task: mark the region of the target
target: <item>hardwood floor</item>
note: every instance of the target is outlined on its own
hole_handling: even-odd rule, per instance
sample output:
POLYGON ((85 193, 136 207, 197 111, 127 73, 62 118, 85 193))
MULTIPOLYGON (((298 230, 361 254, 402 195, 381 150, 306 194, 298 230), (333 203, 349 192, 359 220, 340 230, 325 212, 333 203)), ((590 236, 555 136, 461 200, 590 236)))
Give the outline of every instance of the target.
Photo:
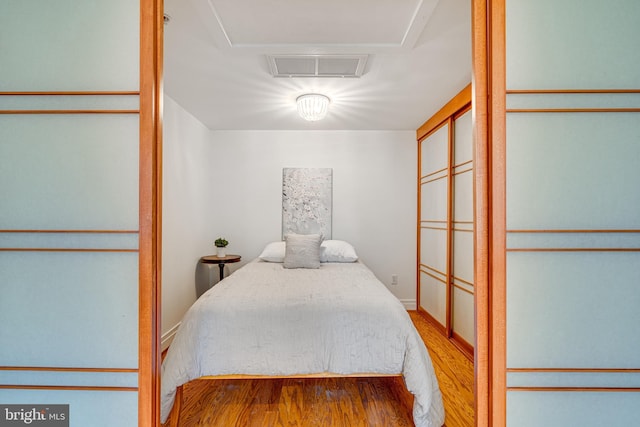
POLYGON ((414 324, 425 342, 429 351, 443 396, 446 417, 445 421, 446 427, 471 427, 475 425, 474 397, 474 369, 471 361, 417 312, 409 312, 414 324))
MULTIPOLYGON (((183 427, 208 426, 254 426, 258 427, 275 426, 334 426, 338 427, 367 426, 413 426, 412 415, 413 397, 406 389, 400 376, 372 378, 262 379, 240 380, 195 380, 184 386, 183 405, 178 426, 183 427)), ((473 364, 416 312, 409 312, 413 321, 428 347, 442 391, 446 414, 446 427, 469 427, 474 425, 473 402, 473 364)), ((165 424, 170 425, 171 419, 165 424)))

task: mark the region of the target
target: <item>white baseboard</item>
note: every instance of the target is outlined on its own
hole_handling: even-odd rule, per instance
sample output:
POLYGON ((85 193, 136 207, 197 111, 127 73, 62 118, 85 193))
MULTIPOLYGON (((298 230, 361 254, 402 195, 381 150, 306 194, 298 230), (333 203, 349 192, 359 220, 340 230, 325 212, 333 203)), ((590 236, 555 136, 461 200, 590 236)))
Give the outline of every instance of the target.
POLYGON ((165 351, 170 345, 180 325, 180 322, 177 324, 168 331, 162 335, 161 340, 161 351, 165 351))
POLYGON ((415 299, 400 299, 400 302, 404 305, 407 310, 416 310, 417 308, 417 303, 415 299))

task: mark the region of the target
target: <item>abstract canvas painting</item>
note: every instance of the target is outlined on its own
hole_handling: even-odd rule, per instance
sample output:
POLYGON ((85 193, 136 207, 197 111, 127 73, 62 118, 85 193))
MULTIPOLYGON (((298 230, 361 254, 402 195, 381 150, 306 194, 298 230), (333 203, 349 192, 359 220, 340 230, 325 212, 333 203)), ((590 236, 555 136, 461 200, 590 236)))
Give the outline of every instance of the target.
POLYGON ((307 234, 313 234, 318 233, 323 235, 325 239, 331 239, 332 222, 332 168, 283 168, 282 202, 282 232, 283 236, 288 233, 307 234))

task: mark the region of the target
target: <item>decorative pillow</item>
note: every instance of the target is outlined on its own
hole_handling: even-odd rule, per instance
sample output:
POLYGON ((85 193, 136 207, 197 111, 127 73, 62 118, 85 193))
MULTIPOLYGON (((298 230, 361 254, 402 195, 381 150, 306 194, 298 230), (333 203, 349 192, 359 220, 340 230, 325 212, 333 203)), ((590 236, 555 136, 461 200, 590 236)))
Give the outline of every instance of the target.
POLYGON ((358 261, 358 257, 353 246, 347 242, 339 240, 326 240, 322 242, 320 252, 320 262, 343 262, 345 263, 358 261))
POLYGON ((322 235, 318 234, 301 235, 292 233, 285 235, 285 240, 286 244, 285 249, 284 268, 320 268, 320 247, 322 240, 322 235))
POLYGON ((285 256, 285 245, 286 245, 284 241, 277 241, 268 244, 258 257, 264 261, 278 263, 283 263, 285 256))

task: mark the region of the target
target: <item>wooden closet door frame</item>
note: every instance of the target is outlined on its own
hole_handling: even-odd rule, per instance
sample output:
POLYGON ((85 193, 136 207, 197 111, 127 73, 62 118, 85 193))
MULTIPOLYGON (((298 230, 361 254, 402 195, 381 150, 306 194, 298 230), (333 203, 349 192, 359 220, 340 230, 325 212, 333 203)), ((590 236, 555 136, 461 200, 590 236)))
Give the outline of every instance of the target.
POLYGON ((476 427, 506 427, 506 201, 505 197, 506 181, 506 159, 505 155, 506 133, 505 0, 472 0, 472 85, 473 121, 476 165, 474 174, 476 235, 475 239, 476 321, 475 373, 475 393, 476 427))
POLYGON ((163 0, 140 0, 140 116, 139 121, 140 135, 139 196, 139 230, 140 234, 139 261, 139 363, 138 426, 143 427, 160 426, 160 311, 161 307, 160 294, 161 264, 162 149, 162 75, 163 53, 163 0))

